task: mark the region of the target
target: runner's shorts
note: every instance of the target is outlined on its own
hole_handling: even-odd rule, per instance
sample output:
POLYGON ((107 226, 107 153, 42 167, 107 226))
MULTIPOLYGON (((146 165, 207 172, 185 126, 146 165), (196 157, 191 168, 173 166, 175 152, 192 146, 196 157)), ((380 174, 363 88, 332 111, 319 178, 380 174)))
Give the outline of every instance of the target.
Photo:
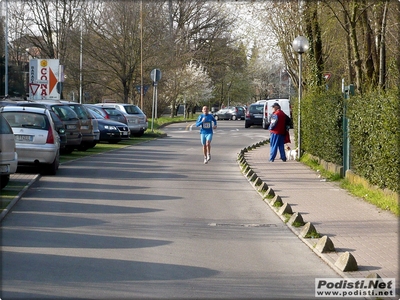
POLYGON ((201 143, 202 145, 206 145, 206 141, 210 141, 211 143, 213 134, 211 133, 204 133, 202 134, 201 135, 201 143))

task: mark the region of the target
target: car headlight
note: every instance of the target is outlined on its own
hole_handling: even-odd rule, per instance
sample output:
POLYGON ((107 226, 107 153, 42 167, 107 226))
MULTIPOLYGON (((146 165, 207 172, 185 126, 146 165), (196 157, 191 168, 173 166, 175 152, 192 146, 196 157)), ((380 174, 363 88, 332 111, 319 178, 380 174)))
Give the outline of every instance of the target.
POLYGON ((65 129, 61 128, 57 131, 61 134, 64 134, 65 133, 65 129))
POLYGON ((106 125, 103 127, 108 130, 117 130, 116 126, 106 125))

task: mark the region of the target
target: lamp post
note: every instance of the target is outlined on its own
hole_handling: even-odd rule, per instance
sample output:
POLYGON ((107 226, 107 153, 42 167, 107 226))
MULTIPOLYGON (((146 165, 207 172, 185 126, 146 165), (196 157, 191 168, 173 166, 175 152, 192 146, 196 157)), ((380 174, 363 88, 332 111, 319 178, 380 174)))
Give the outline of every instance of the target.
POLYGON ((301 109, 302 87, 302 54, 308 50, 309 48, 309 43, 307 38, 303 36, 297 36, 294 40, 292 44, 293 50, 298 53, 299 65, 299 73, 298 77, 299 77, 298 83, 299 81, 298 98, 298 151, 299 159, 301 156, 301 132, 300 128, 301 124, 301 109))
POLYGON ((8 0, 5 0, 4 4, 5 6, 5 27, 4 31, 5 39, 5 59, 4 63, 5 67, 5 82, 4 97, 7 97, 8 95, 8 0))
POLYGON ((82 23, 82 9, 81 7, 73 9, 79 11, 80 17, 80 53, 79 72, 79 103, 82 104, 82 72, 83 54, 83 48, 82 23))
POLYGON ((140 95, 140 107, 143 111, 144 109, 143 97, 144 95, 143 76, 143 5, 142 0, 140 2, 140 71, 141 76, 140 95))

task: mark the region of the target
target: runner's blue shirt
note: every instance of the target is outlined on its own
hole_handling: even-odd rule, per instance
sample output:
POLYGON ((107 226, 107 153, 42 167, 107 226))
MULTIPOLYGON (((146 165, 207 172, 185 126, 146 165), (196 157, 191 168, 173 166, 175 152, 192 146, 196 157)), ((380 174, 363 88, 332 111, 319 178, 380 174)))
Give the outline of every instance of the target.
POLYGON ((216 120, 212 114, 206 114, 208 115, 202 114, 201 114, 198 118, 196 122, 196 127, 197 127, 201 126, 200 130, 200 134, 208 134, 213 133, 213 122, 215 127, 217 125, 217 121, 216 120), (203 122, 202 120, 205 116, 206 120, 203 122))

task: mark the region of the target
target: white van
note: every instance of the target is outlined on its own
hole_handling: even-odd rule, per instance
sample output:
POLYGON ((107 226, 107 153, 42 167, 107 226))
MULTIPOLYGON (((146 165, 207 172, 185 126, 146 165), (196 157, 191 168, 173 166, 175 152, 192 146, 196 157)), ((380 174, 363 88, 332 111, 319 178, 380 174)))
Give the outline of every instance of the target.
POLYGON ((273 111, 272 110, 272 105, 275 103, 279 103, 283 112, 292 119, 292 111, 289 99, 269 99, 267 100, 259 100, 264 104, 263 115, 263 119, 262 126, 264 129, 268 129, 270 122, 270 118, 273 111))

